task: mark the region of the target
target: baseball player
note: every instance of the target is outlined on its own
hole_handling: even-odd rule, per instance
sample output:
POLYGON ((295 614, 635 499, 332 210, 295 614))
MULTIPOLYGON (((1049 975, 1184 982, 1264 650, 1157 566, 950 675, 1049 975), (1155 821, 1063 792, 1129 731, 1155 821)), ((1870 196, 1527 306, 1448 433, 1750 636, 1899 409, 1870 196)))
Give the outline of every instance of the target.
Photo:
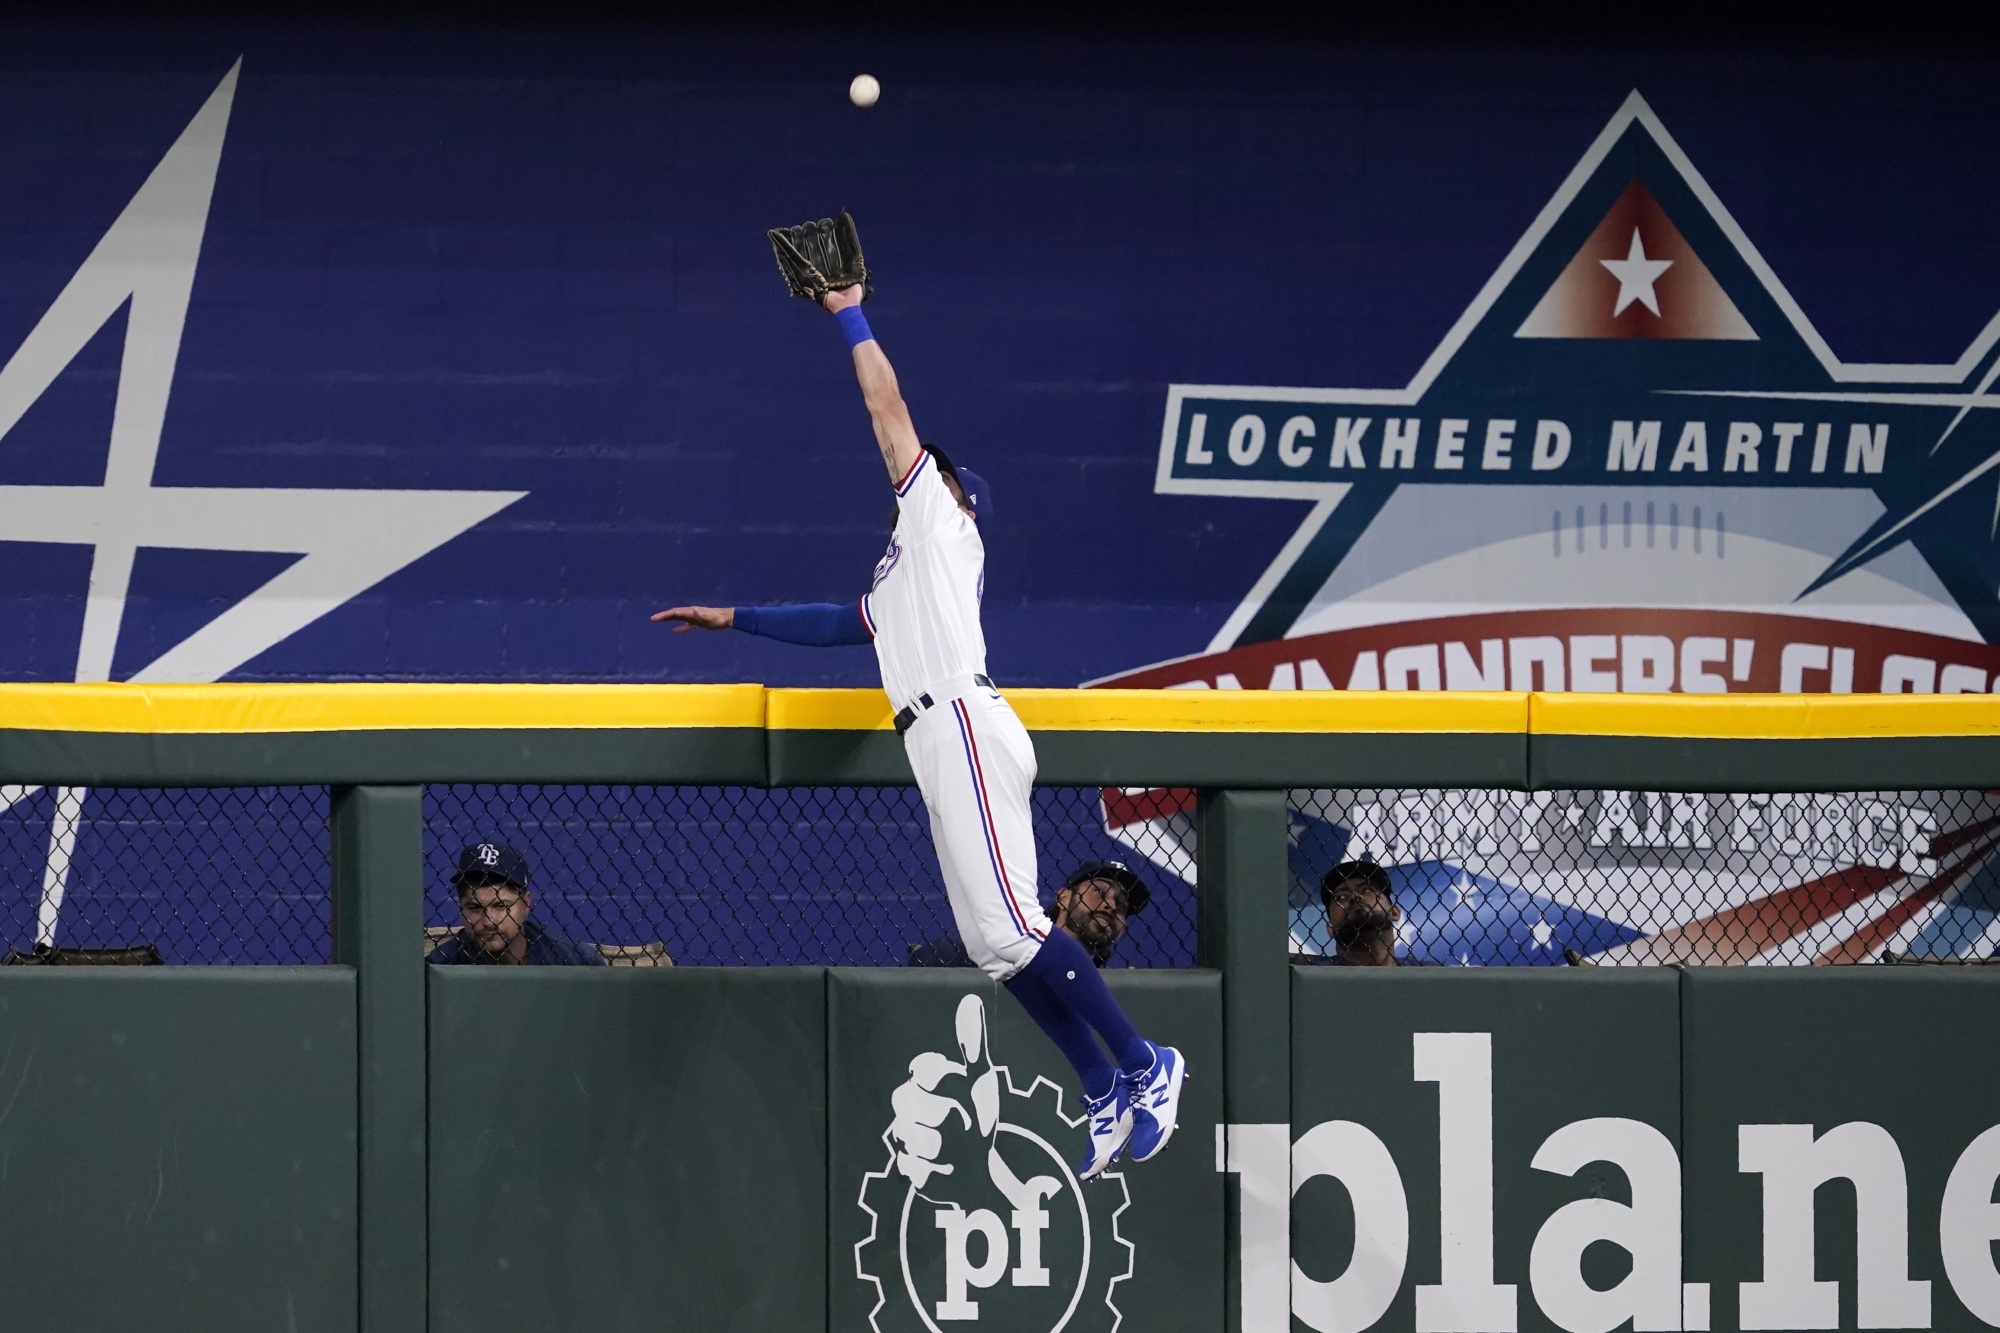
POLYGON ((1091 1140, 1078 1174, 1095 1177, 1123 1152, 1142 1162, 1159 1153, 1174 1131, 1185 1066, 1179 1051, 1145 1041, 1120 1009, 1083 946, 1050 923, 1039 904, 1030 796, 1037 763, 1027 731, 987 676, 980 612, 984 557, 977 520, 991 509, 984 485, 934 447, 921 445, 891 366, 863 316, 859 283, 822 295, 851 347, 854 367, 897 501, 897 524, 868 591, 856 605, 771 608, 675 607, 651 618, 679 622, 675 630, 734 628, 798 643, 829 644, 871 640, 912 769, 930 814, 933 837, 958 931, 975 963, 1009 990, 1072 1063, 1082 1081, 1091 1140))

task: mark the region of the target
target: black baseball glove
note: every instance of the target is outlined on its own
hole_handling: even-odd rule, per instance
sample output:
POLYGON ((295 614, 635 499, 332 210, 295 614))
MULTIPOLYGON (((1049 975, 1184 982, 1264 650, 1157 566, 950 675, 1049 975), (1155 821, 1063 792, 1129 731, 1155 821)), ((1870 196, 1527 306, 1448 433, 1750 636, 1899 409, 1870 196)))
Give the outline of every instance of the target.
POLYGON ((861 286, 864 298, 873 292, 870 275, 864 261, 853 218, 844 210, 836 217, 767 231, 780 271, 791 294, 819 304, 828 292, 861 286))

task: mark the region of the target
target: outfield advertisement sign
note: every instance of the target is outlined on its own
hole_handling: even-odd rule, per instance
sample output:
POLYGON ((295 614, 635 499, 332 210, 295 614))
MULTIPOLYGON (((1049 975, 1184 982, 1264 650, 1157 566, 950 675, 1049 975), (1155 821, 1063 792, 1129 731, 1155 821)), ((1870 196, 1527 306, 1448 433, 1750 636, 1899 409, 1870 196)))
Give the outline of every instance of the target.
POLYGON ((1292 1020, 1293 1124, 1227 1127, 1228 1169, 1242 1177, 1244 1245, 1284 1245, 1267 1258, 1245 1253, 1245 1272, 1283 1272, 1285 1282, 1244 1288, 1244 1331, 1475 1333, 1746 1330, 1980 1328, 2000 1322, 1993 1194, 2000 1171, 2000 1085, 1952 1056, 1963 1033, 1902 1037, 1908 1016, 1944 1003, 1974 1023, 1990 1018, 2000 989, 1896 969, 1816 985, 1803 976, 1702 972, 1551 977, 1528 974, 1295 974, 1292 1020), (1910 1067, 1954 1069, 1942 1084, 1859 1074, 1849 1052, 1900 1044, 1910 1067))
POLYGON ((1974 1025, 2000 1019, 2000 988, 1964 970, 1901 968, 1827 974, 1714 970, 1437 972, 1294 968, 1289 1033, 1292 1094, 1289 1123, 1228 1123, 1220 1113, 1213 977, 1121 978, 1121 995, 1165 1038, 1203 1052, 1177 1139, 1161 1158, 1079 1183, 1071 1168, 1085 1138, 1071 1080, 1054 1053, 989 984, 960 977, 834 972, 829 997, 830 1327, 856 1333, 1222 1327, 1253 1333, 1581 1333, 1841 1329, 1971 1329, 2000 1325, 1994 1190, 2000 1179, 2000 1082, 1952 1057, 1964 1033, 1935 1026, 1909 1033, 1912 1016, 1951 1013, 1974 1025), (1857 1076, 1857 1048, 1921 1066, 1926 1078, 1857 1076))
POLYGON ((1184 1093, 1180 1132, 1165 1153, 1147 1164, 1124 1163, 1087 1182, 1075 1175, 1086 1135, 1073 1072, 1002 988, 957 970, 835 971, 829 975, 829 1096, 831 1325, 855 1333, 942 1333, 953 1328, 1049 1333, 1114 1333, 1121 1328, 1218 1327, 1223 1320, 1223 1183, 1206 1160, 1222 1105, 1219 980, 1214 973, 1119 972, 1113 985, 1137 1023, 1180 1047, 1206 1070, 1184 1093))
MULTIPOLYGON (((1440 345, 1400 390, 1177 384, 1168 392, 1154 484, 1159 494, 1313 500, 1311 511, 1205 652, 1104 677, 1100 686, 1196 689, 1984 693, 2000 687, 2000 550, 1991 539, 2000 438, 1987 393, 1999 369, 1993 323, 1950 365, 1851 364, 1837 357, 1654 111, 1635 93, 1615 115, 1440 345)), ((1457 794, 1297 792, 1294 947, 1325 948, 1311 881, 1340 858, 1365 855, 1391 867, 1405 899, 1402 948, 1433 962, 1556 962, 1566 948, 1620 962, 1701 958, 1710 937, 1729 938, 1733 961, 1857 961, 1895 950, 1983 958, 1996 947, 1990 803, 1942 793, 1764 799, 1633 793, 1457 794)), ((1105 792, 1107 829, 1184 874, 1192 860, 1186 794, 1105 792)))
POLYGON ((1168 392, 1154 485, 1159 494, 1311 499, 1315 507, 1204 654, 1114 675, 1103 684, 1206 688, 1986 692, 1996 681, 2000 551, 1989 538, 1999 443, 1988 400, 1998 322, 1948 365, 1851 364, 1837 357, 1654 111, 1633 93, 1435 350, 1400 390, 1177 384, 1168 392))

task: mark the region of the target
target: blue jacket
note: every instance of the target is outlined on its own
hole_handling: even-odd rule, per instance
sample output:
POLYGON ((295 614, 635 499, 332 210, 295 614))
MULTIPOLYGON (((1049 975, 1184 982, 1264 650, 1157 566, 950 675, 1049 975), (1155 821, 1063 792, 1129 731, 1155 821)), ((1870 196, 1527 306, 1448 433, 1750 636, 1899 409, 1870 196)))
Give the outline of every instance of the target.
MULTIPOLYGON (((523 928, 528 942, 524 963, 528 965, 553 966, 606 966, 604 958, 591 946, 574 941, 531 920, 523 928)), ((469 941, 461 929, 427 955, 426 961, 435 964, 479 964, 488 962, 484 951, 469 941)))

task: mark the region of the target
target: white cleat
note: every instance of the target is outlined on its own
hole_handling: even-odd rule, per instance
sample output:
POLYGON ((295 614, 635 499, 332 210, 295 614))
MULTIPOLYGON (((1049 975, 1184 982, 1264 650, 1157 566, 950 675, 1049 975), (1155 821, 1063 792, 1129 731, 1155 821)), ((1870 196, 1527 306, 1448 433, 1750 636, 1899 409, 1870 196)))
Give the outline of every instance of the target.
POLYGON ((1131 1107, 1130 1151, 1134 1161, 1146 1162, 1163 1150, 1177 1126, 1180 1093, 1187 1073, 1184 1061, 1176 1048, 1153 1045, 1155 1060, 1147 1074, 1134 1080, 1131 1107))
POLYGON ((1115 1074, 1113 1087, 1101 1098, 1085 1099, 1089 1144, 1087 1153, 1078 1168, 1078 1179, 1089 1180, 1102 1173, 1117 1159, 1131 1137, 1133 1129, 1131 1086, 1128 1077, 1121 1071, 1115 1074))

